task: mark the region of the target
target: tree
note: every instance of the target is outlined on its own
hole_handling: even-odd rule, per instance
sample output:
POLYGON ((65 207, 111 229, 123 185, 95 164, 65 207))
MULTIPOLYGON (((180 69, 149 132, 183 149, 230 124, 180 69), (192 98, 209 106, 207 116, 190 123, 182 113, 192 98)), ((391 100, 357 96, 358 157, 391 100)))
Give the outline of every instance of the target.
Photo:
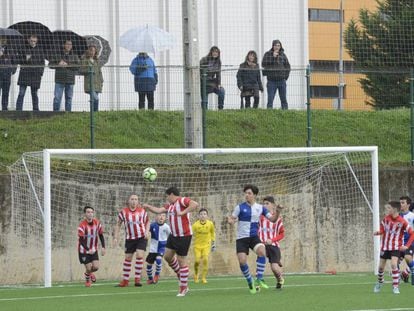
POLYGON ((366 75, 359 81, 364 91, 371 98, 365 102, 377 109, 390 109, 400 107, 409 106, 410 100, 410 88, 409 84, 410 68, 414 68, 414 0, 377 0, 378 6, 376 12, 370 12, 366 9, 360 9, 358 21, 352 20, 348 24, 344 34, 345 45, 349 53, 354 60, 358 69, 366 75))

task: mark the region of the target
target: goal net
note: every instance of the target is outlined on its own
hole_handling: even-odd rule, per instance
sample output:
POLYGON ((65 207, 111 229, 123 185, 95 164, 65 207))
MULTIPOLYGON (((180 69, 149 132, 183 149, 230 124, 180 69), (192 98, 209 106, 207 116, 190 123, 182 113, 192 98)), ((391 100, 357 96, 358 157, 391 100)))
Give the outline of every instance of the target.
MULTIPOLYGON (((286 207, 282 212, 286 233, 285 239, 281 242, 282 258, 285 272, 324 272, 331 269, 339 271, 372 271, 377 257, 379 244, 372 234, 374 229, 379 227, 377 147, 338 147, 332 148, 203 149, 81 150, 45 150, 41 152, 25 153, 10 169, 12 184, 11 228, 6 249, 0 257, 4 271, 11 272, 2 275, 0 283, 44 283, 48 287, 53 282, 82 280, 84 268, 78 261, 77 244, 77 227, 83 216, 83 207, 88 204, 95 208, 96 216, 103 223, 107 245, 107 255, 100 258, 101 267, 98 273, 101 279, 118 280, 121 274, 123 256, 123 244, 112 245, 113 230, 119 210, 125 206, 125 202, 131 193, 138 194, 141 202, 161 206, 166 202, 165 189, 173 185, 178 187, 182 196, 187 196, 198 202, 200 206, 208 209, 211 220, 215 223, 217 251, 210 255, 210 275, 240 275, 235 252, 236 225, 232 226, 227 223, 226 218, 238 203, 244 201, 243 188, 245 184, 255 184, 259 187, 258 201, 269 194, 286 207), (153 183, 142 179, 142 172, 147 166, 157 169, 158 177, 153 183)), ((162 275, 171 276, 170 268, 165 264, 162 275)), ((192 271, 193 254, 190 249, 190 271, 192 271)), ((198 213, 191 213, 192 221, 196 219, 198 213)), ((150 220, 154 221, 155 215, 149 212, 150 220)), ((255 256, 249 256, 253 263, 255 256)))

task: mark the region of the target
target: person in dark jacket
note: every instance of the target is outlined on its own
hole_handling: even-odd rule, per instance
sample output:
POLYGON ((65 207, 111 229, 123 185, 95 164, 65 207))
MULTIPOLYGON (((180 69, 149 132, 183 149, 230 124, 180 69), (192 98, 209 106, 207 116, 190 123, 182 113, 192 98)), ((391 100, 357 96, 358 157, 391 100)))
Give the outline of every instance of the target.
POLYGON ((237 73, 237 85, 241 92, 241 109, 246 108, 250 108, 250 100, 253 95, 254 100, 253 108, 258 108, 260 96, 259 95, 259 91, 263 91, 263 87, 261 79, 261 75, 258 62, 257 55, 255 51, 252 50, 247 53, 244 63, 240 64, 239 69, 237 73), (245 103, 242 103, 244 99, 245 103))
POLYGON ((16 104, 16 110, 22 110, 25 93, 28 86, 31 88, 32 105, 33 111, 39 111, 39 101, 37 92, 40 87, 42 77, 44 72, 45 58, 45 54, 43 48, 38 45, 38 37, 35 35, 31 35, 28 39, 28 44, 24 47, 19 56, 20 70, 17 84, 19 85, 19 92, 16 104))
POLYGON ((206 88, 207 94, 205 94, 207 102, 208 94, 213 93, 218 94, 218 109, 222 110, 224 106, 225 91, 221 84, 221 68, 220 49, 216 46, 212 46, 207 56, 203 57, 200 61, 201 79, 201 83, 203 83, 204 75, 205 75, 206 88))
POLYGON ((11 76, 15 73, 17 68, 15 64, 16 60, 16 56, 14 52, 7 44, 7 38, 0 38, 0 90, 2 97, 2 110, 4 111, 8 110, 8 106, 9 94, 11 82, 11 76))
POLYGON ((92 96, 93 104, 93 110, 98 112, 99 106, 99 95, 102 91, 103 85, 104 80, 103 79, 102 69, 101 69, 103 65, 99 62, 97 55, 97 49, 95 45, 90 45, 85 53, 81 58, 81 62, 80 73, 84 75, 84 92, 92 96))
POLYGON ((146 52, 140 52, 133 60, 129 68, 130 72, 134 75, 134 84, 135 92, 138 92, 139 96, 139 109, 145 109, 145 97, 147 98, 148 104, 148 109, 153 110, 154 108, 154 91, 156 90, 156 86, 158 82, 158 76, 156 67, 154 62, 151 57, 150 58, 146 52))
POLYGON ((65 40, 63 47, 63 51, 52 57, 51 68, 55 69, 55 85, 53 105, 53 111, 59 111, 60 109, 63 93, 65 91, 65 111, 72 111, 72 106, 73 90, 75 82, 75 77, 79 69, 79 64, 80 62, 78 56, 73 52, 72 47, 72 40, 65 40))
POLYGON ((272 48, 265 53, 262 61, 263 73, 264 76, 267 76, 267 92, 268 96, 267 109, 273 109, 273 103, 277 90, 279 91, 279 96, 281 101, 281 105, 282 109, 288 109, 288 105, 286 95, 286 82, 289 76, 290 72, 290 65, 281 43, 279 40, 274 40, 272 43, 272 48))

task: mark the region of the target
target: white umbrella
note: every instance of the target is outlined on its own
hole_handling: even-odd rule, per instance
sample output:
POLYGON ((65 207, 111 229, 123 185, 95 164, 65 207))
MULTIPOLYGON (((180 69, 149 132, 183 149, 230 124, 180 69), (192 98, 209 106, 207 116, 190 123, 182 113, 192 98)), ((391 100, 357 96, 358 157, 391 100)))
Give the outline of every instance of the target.
POLYGON ((173 48, 175 44, 175 40, 174 36, 160 28, 154 26, 146 25, 147 26, 138 27, 130 29, 123 34, 120 38, 120 46, 127 49, 132 52, 139 52, 154 53, 173 48))

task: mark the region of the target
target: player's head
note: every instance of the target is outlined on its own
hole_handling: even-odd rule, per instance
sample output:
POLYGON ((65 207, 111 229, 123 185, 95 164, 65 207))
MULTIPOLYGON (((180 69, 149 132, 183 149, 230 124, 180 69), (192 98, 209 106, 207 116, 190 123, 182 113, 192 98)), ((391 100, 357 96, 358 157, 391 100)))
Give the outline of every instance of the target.
POLYGON ((207 220, 208 216, 208 212, 206 208, 201 208, 198 213, 199 218, 202 222, 203 221, 207 220))
POLYGON ((259 192, 259 190, 257 186, 250 184, 244 186, 243 191, 245 195, 245 198, 248 203, 253 203, 256 201, 256 197, 259 192))
POLYGON ((85 218, 89 221, 91 221, 93 219, 94 215, 94 208, 88 205, 86 205, 83 210, 85 215, 85 218))
POLYGON ((394 215, 399 214, 401 207, 401 205, 399 201, 388 201, 388 203, 386 205, 387 211, 389 215, 394 215))
POLYGON ((165 192, 167 196, 167 199, 169 203, 174 203, 179 195, 180 195, 180 192, 177 187, 174 186, 167 188, 165 192))
POLYGON ((128 206, 132 208, 136 208, 139 204, 139 199, 138 195, 134 194, 131 194, 128 199, 127 202, 128 206))
POLYGON ((409 210, 412 201, 410 197, 406 196, 401 196, 399 200, 400 201, 401 209, 402 212, 407 212, 409 210))
POLYGON ((165 223, 166 219, 166 213, 159 213, 156 215, 156 219, 157 223, 161 225, 165 223))

